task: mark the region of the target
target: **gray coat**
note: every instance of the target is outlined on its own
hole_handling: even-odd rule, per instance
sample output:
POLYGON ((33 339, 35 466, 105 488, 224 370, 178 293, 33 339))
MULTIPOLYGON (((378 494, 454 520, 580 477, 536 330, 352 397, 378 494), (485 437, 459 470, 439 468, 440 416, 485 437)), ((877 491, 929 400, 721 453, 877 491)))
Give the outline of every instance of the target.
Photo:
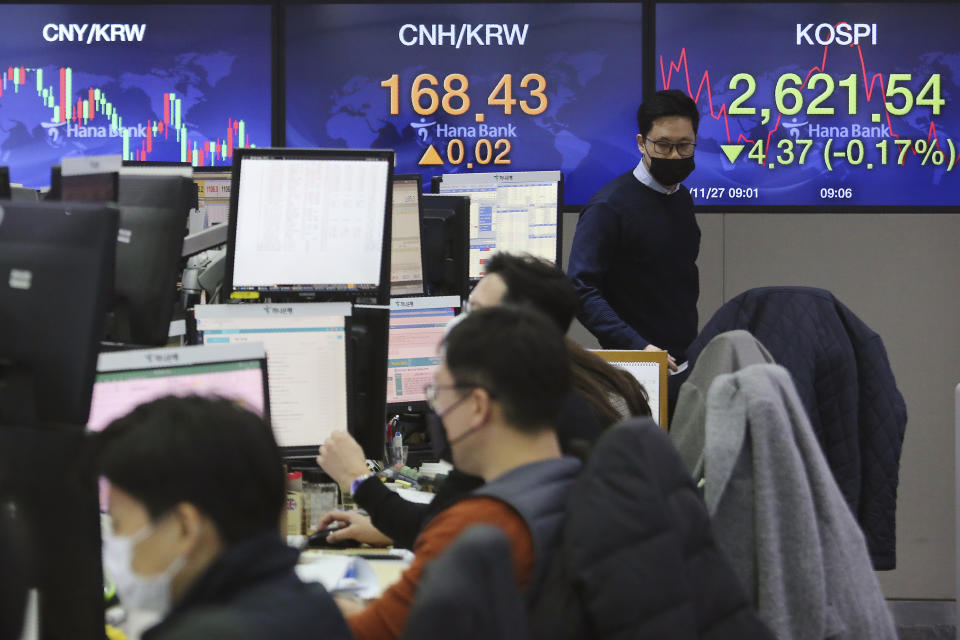
POLYGON ((717 378, 709 390, 706 410, 705 497, 718 545, 726 552, 760 615, 781 640, 820 640, 824 638, 878 640, 896 640, 895 628, 872 567, 863 536, 830 471, 789 373, 778 365, 758 364, 717 378))
POLYGON ((733 330, 718 335, 711 340, 699 355, 689 377, 680 388, 675 413, 671 420, 669 434, 686 467, 698 482, 703 478, 703 454, 707 393, 712 383, 718 376, 735 372, 751 364, 775 363, 774 359, 765 347, 751 334, 744 330, 733 330))

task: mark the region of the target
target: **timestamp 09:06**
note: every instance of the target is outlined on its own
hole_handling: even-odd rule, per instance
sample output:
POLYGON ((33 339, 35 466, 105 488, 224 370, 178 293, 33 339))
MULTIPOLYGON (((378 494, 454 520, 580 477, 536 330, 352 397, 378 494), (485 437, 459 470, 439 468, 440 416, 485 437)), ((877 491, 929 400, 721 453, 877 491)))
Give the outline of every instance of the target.
POLYGON ((755 199, 759 197, 759 189, 756 187, 694 187, 689 189, 691 196, 696 199, 707 200, 728 198, 739 199, 755 199))

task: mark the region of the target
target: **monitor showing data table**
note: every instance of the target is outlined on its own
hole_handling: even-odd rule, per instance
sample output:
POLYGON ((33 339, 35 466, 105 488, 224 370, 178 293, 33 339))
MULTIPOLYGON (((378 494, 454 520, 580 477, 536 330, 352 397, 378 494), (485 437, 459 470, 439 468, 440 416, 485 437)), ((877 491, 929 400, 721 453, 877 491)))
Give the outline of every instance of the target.
POLYGON ((391 297, 424 294, 423 250, 421 236, 422 230, 421 225, 422 217, 421 198, 422 190, 420 174, 395 174, 393 178, 392 209, 391 285, 390 291, 391 297))
POLYGON ((242 149, 235 154, 230 210, 226 281, 232 299, 309 300, 319 301, 373 299, 383 305, 389 300, 392 175, 393 152, 386 150, 242 149))
POLYGON ((334 431, 348 429, 347 346, 347 321, 352 312, 348 303, 290 303, 286 304, 198 305, 195 309, 198 336, 206 345, 249 343, 262 343, 267 355, 268 366, 271 420, 278 443, 288 454, 309 453, 316 455, 316 448, 334 431))
POLYGON ((444 174, 438 184, 438 193, 470 196, 470 228, 469 277, 475 281, 485 275, 485 263, 495 252, 528 253, 558 264, 561 251, 561 239, 562 219, 559 214, 562 206, 562 173, 558 171, 531 171, 533 172, 444 174))

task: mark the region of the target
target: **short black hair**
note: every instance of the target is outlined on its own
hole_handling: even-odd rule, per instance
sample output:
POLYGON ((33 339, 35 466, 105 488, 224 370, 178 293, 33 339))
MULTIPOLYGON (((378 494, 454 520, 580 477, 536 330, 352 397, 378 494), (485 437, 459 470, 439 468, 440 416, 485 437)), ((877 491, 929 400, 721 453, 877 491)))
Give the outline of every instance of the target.
POLYGON ((672 89, 658 91, 641 104, 637 112, 637 118, 639 133, 646 137, 652 127, 655 120, 665 117, 678 116, 690 119, 694 133, 697 133, 700 115, 695 102, 681 90, 672 89))
POLYGON ((561 269, 547 260, 528 254, 515 254, 497 251, 485 264, 486 274, 496 274, 503 278, 507 289, 503 302, 521 306, 529 305, 548 316, 557 326, 561 332, 566 333, 579 309, 579 298, 572 283, 561 269))
POLYGON ((98 458, 100 472, 111 482, 143 503, 154 522, 182 502, 191 503, 214 522, 222 539, 228 545, 268 531, 278 532, 285 496, 285 480, 280 454, 271 429, 259 416, 226 399, 192 396, 162 398, 140 406, 127 415, 114 421, 100 434, 98 458))
POLYGON ((503 409, 506 420, 515 428, 522 431, 531 431, 545 425, 554 426, 560 406, 571 390, 570 366, 562 334, 546 316, 532 309, 508 305, 480 309, 469 314, 450 331, 443 341, 446 365, 457 384, 475 384, 486 389, 503 409))

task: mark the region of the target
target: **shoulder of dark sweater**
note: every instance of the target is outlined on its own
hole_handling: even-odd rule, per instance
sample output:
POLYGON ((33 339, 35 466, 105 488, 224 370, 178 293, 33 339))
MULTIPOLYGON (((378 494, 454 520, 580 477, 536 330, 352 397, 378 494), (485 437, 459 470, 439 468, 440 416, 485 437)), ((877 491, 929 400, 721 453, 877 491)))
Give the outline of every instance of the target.
POLYGON ((590 200, 583 210, 588 211, 592 206, 605 206, 616 212, 631 211, 636 209, 638 202, 657 202, 669 207, 684 205, 693 206, 692 198, 687 188, 681 184, 676 192, 669 194, 661 193, 645 185, 638 180, 631 170, 622 174, 601 188, 590 200))
POLYGON ((319 585, 301 583, 294 570, 299 553, 286 545, 277 533, 267 533, 252 537, 231 546, 221 554, 187 591, 167 618, 143 636, 144 640, 180 640, 207 638, 271 639, 277 633, 313 633, 318 627, 328 629, 330 638, 350 638, 346 624, 329 594, 319 585))

